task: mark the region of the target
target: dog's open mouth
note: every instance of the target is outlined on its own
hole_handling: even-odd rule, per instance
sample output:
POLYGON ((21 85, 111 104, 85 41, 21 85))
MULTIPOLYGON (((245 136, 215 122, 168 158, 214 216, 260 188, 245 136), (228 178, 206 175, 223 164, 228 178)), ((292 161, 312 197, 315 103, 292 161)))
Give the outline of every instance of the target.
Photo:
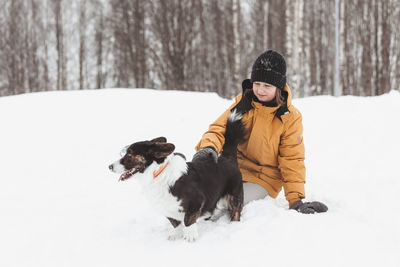
POLYGON ((125 172, 120 176, 119 181, 121 181, 125 180, 129 178, 136 173, 139 169, 137 168, 133 168, 125 172))

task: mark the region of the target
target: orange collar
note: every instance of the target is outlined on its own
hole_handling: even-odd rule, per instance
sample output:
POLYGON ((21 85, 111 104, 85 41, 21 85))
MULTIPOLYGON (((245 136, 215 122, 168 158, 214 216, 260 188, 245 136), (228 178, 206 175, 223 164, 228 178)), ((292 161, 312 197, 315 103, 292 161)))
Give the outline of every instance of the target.
POLYGON ((166 163, 164 165, 160 166, 160 168, 156 171, 153 172, 153 177, 154 179, 164 170, 167 165, 168 165, 169 161, 166 161, 166 163))

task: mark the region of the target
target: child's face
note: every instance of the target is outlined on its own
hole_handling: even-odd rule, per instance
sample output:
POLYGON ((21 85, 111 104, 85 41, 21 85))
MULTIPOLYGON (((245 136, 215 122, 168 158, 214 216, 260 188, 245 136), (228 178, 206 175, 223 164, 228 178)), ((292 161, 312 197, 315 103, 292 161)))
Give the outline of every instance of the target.
POLYGON ((253 91, 259 101, 263 102, 267 102, 273 100, 275 97, 277 88, 274 86, 267 83, 257 81, 253 83, 253 91))

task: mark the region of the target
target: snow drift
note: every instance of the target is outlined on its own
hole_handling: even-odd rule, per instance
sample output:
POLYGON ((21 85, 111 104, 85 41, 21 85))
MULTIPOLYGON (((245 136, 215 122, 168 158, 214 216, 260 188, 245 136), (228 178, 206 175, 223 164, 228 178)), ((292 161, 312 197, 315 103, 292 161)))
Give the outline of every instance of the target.
POLYGON ((398 170, 400 145, 400 93, 395 91, 379 97, 339 97, 322 96, 293 100, 303 115, 307 176, 306 192, 308 200, 319 200, 330 206, 327 214, 305 215, 289 210, 282 193, 277 199, 267 199, 251 202, 244 208, 241 222, 231 223, 226 215, 215 222, 203 221, 199 223, 200 238, 192 245, 182 241, 168 241, 169 222, 150 208, 135 181, 117 182, 118 177, 107 169, 108 165, 118 158, 119 149, 134 141, 164 136, 190 159, 194 152, 194 147, 210 123, 230 105, 231 101, 221 99, 216 94, 169 91, 111 89, 96 91, 50 92, 0 98, 1 129, 0 148, 0 266, 244 266, 377 266, 400 266, 400 226, 400 175, 398 170))

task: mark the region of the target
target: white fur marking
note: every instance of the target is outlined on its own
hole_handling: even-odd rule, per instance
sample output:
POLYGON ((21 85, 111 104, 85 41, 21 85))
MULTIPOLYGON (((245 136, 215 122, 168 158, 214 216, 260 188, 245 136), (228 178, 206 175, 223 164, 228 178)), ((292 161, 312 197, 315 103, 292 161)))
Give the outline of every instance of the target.
POLYGON ((125 173, 123 172, 127 171, 124 166, 120 163, 120 160, 115 161, 112 165, 113 167, 112 171, 116 173, 125 173))
POLYGON ((177 227, 172 229, 169 235, 168 240, 175 240, 179 239, 183 237, 183 228, 184 226, 182 221, 177 227))
POLYGON ((243 115, 241 113, 237 112, 237 109, 234 109, 229 116, 228 119, 230 122, 234 122, 239 120, 242 119, 243 115))
POLYGON ((179 156, 170 155, 160 164, 154 162, 145 169, 144 173, 137 173, 132 176, 131 179, 138 179, 142 184, 144 193, 149 200, 164 216, 172 218, 179 221, 183 221, 184 217, 182 210, 181 201, 170 193, 170 189, 181 176, 187 172, 187 165, 184 159, 179 156), (153 172, 159 169, 168 159, 169 162, 163 171, 155 178, 153 178, 153 172))
POLYGON ((183 228, 183 236, 184 240, 188 241, 189 242, 194 242, 198 237, 197 225, 198 224, 194 223, 193 224, 187 227, 185 225, 183 228))
POLYGON ((198 219, 203 219, 211 217, 210 220, 212 221, 216 221, 221 217, 224 215, 228 208, 228 204, 226 198, 224 197, 220 199, 219 200, 216 205, 216 207, 212 214, 206 214, 198 219), (207 215, 209 216, 206 216, 207 215))

